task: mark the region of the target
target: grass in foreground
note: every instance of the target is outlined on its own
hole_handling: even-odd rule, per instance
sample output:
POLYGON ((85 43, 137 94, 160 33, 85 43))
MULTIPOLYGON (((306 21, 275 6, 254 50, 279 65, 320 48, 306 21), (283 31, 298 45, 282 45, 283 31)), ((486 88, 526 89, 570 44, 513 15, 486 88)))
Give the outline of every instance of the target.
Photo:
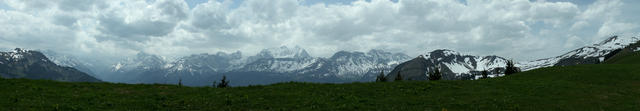
POLYGON ((172 85, 138 85, 103 83, 68 83, 43 80, 5 79, 0 80, 0 110, 140 110, 440 110, 444 109, 451 110, 640 110, 640 64, 600 64, 598 65, 581 65, 577 66, 544 68, 520 73, 507 77, 470 81, 439 81, 433 82, 415 81, 376 83, 330 84, 294 83, 283 83, 265 86, 236 87, 223 89, 204 87, 180 87, 172 85))

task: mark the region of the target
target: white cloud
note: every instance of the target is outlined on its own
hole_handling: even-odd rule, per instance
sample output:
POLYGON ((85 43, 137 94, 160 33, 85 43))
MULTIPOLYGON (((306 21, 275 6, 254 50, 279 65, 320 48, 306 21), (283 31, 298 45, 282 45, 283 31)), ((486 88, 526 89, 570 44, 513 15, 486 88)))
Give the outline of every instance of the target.
POLYGON ((355 1, 349 4, 306 4, 296 0, 279 0, 275 1, 253 0, 243 1, 238 7, 232 6, 234 1, 221 1, 213 0, 199 4, 190 9, 185 1, 171 0, 112 0, 108 1, 92 0, 51 0, 43 1, 7 0, 3 2, 12 9, 0 9, 0 47, 6 48, 21 47, 52 50, 66 52, 70 49, 79 49, 73 54, 112 56, 133 55, 138 51, 168 56, 182 56, 197 53, 234 52, 238 49, 247 55, 254 54, 264 48, 297 45, 307 49, 313 56, 329 56, 338 50, 354 50, 365 51, 373 48, 418 55, 434 49, 445 48, 481 55, 495 54, 522 60, 536 59, 560 54, 568 50, 599 41, 603 37, 613 34, 629 33, 638 30, 638 23, 626 17, 634 5, 627 5, 622 0, 599 1, 586 5, 579 5, 568 2, 555 2, 520 0, 468 0, 464 2, 456 0, 402 0, 395 2, 387 0, 355 1))

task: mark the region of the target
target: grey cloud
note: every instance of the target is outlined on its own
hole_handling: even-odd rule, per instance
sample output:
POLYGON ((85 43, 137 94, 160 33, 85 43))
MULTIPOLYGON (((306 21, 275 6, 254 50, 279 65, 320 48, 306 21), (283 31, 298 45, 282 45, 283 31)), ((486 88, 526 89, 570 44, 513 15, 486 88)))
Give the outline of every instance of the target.
POLYGON ((164 36, 174 31, 174 30, 178 23, 187 17, 187 5, 183 1, 181 2, 170 0, 167 1, 156 1, 149 5, 154 7, 154 9, 144 9, 149 12, 143 12, 144 15, 126 15, 126 14, 118 16, 118 15, 124 13, 128 13, 125 11, 112 11, 97 17, 97 20, 100 21, 100 27, 97 28, 104 34, 107 34, 107 36, 101 36, 107 38, 99 38, 105 40, 130 40, 139 42, 148 40, 152 37, 164 36), (140 17, 137 19, 128 19, 131 17, 140 17), (158 13, 152 11, 160 10, 162 11, 158 13))
POLYGON ((236 7, 214 0, 196 6, 190 10, 184 1, 173 0, 122 1, 67 0, 61 1, 22 1, 14 0, 6 3, 18 10, 10 11, 32 19, 24 19, 30 23, 44 25, 18 24, 9 21, 0 23, 6 29, 13 29, 14 33, 7 30, 0 37, 5 42, 0 47, 17 46, 25 46, 26 42, 47 42, 44 48, 58 44, 69 45, 63 47, 83 46, 85 50, 106 50, 103 54, 115 53, 123 49, 127 54, 138 51, 167 55, 202 53, 223 51, 228 52, 239 50, 248 55, 255 53, 266 47, 292 46, 299 45, 306 49, 315 56, 329 56, 338 50, 353 50, 366 51, 370 49, 386 49, 416 55, 439 48, 444 48, 482 55, 494 54, 524 60, 557 54, 563 51, 598 41, 603 35, 637 31, 638 25, 634 18, 640 18, 630 10, 639 9, 625 1, 599 1, 587 6, 564 2, 555 2, 520 0, 489 1, 469 0, 465 2, 440 0, 402 0, 395 2, 383 0, 357 1, 345 4, 305 4, 295 0, 248 0, 236 7), (41 36, 51 36, 69 39, 65 41, 39 41, 26 39, 41 39, 41 36), (43 26, 60 33, 49 32, 38 26, 43 26), (78 26, 68 28, 62 26, 78 26))
POLYGON ((105 8, 106 3, 105 5, 101 0, 61 0, 58 5, 58 8, 65 11, 87 11, 91 9, 92 7, 97 6, 103 8, 105 8))
POLYGON ((9 46, 3 46, 6 48, 13 48, 17 47, 37 49, 42 49, 46 48, 55 49, 65 49, 73 47, 73 43, 77 41, 75 36, 69 36, 74 34, 73 30, 69 30, 66 28, 57 26, 40 19, 41 18, 34 17, 30 15, 11 11, 0 11, 0 24, 2 24, 0 28, 0 44, 11 45, 9 46))
POLYGON ((208 1, 210 2, 204 3, 206 4, 201 4, 195 7, 192 12, 192 18, 191 24, 196 27, 198 28, 205 29, 219 29, 228 28, 230 27, 227 20, 227 12, 226 8, 223 4, 216 2, 208 1))
POLYGON ((162 9, 163 14, 166 14, 167 16, 174 17, 179 20, 184 19, 187 17, 188 6, 187 5, 184 1, 168 0, 164 1, 156 1, 156 5, 161 11, 162 9))
POLYGON ((53 23, 57 25, 67 26, 68 27, 74 24, 77 20, 77 18, 70 16, 62 15, 58 15, 60 16, 55 16, 53 19, 53 23))
POLYGON ((296 16, 300 3, 296 0, 279 0, 275 1, 255 0, 248 0, 243 2, 243 4, 234 11, 231 16, 237 19, 257 22, 261 22, 276 23, 285 21, 289 19, 293 16, 296 16))
POLYGON ((101 27, 99 29, 103 32, 107 34, 111 34, 118 38, 123 38, 129 40, 140 41, 144 41, 148 40, 150 36, 162 36, 167 34, 173 31, 173 27, 175 27, 177 23, 173 23, 164 21, 155 21, 143 20, 130 23, 125 23, 124 19, 122 18, 108 16, 104 16, 99 18, 100 23, 101 27))

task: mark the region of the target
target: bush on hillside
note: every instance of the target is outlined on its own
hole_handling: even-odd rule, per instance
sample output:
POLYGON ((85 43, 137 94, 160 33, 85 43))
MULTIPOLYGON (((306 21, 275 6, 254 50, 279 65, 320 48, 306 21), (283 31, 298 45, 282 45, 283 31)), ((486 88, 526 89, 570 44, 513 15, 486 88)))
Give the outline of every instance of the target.
POLYGON ((482 76, 481 79, 485 79, 488 78, 488 71, 487 70, 483 70, 481 73, 482 76))
POLYGON ((402 81, 403 79, 401 75, 401 71, 400 70, 397 74, 396 79, 395 77, 394 81, 402 81))
POLYGON ((229 87, 229 82, 230 81, 226 80, 226 76, 224 74, 223 77, 220 82, 220 83, 217 84, 217 87, 220 88, 224 88, 229 87))
POLYGON ((430 72, 428 78, 430 81, 434 81, 439 80, 442 78, 442 73, 441 75, 440 69, 439 67, 435 67, 433 72, 430 72))
POLYGON ((376 81, 377 82, 386 82, 387 81, 384 74, 384 70, 382 70, 380 74, 377 76, 376 81))
POLYGON ((512 60, 508 60, 505 67, 505 76, 508 75, 514 74, 520 72, 520 69, 516 67, 515 66, 514 62, 512 60))
POLYGON ((181 77, 178 82, 178 86, 181 87, 182 87, 183 84, 182 83, 181 77))

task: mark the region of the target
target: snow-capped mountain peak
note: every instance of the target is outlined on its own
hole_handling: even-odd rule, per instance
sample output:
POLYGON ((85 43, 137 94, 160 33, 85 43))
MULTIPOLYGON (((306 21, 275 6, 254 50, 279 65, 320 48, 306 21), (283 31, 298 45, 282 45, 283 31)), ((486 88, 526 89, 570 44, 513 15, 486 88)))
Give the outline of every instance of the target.
POLYGON ((311 57, 306 50, 298 46, 292 47, 294 48, 289 48, 286 46, 282 46, 278 48, 272 48, 264 49, 257 54, 256 56, 263 58, 309 58, 311 57))
POLYGON ((2 53, 1 57, 2 56, 7 57, 3 59, 6 59, 8 61, 17 61, 24 58, 24 56, 32 54, 30 52, 30 50, 20 49, 21 48, 17 48, 13 50, 10 50, 12 51, 2 53))
POLYGON ((83 72, 90 74, 94 74, 94 72, 96 67, 95 64, 94 66, 95 62, 89 62, 80 59, 75 56, 63 54, 58 53, 53 51, 47 50, 42 50, 38 52, 40 52, 44 54, 49 60, 56 64, 60 66, 68 67, 72 67, 77 69, 83 72))
POLYGON ((505 66, 506 59, 498 56, 480 56, 464 55, 452 50, 444 49, 439 49, 428 53, 429 54, 425 54, 425 58, 430 61, 444 65, 454 73, 458 74, 468 74, 472 71, 491 70, 496 68, 505 66))
POLYGON ((599 48, 597 49, 605 50, 618 49, 623 48, 628 45, 632 43, 634 43, 638 41, 640 39, 636 37, 627 37, 613 36, 597 44, 595 44, 592 46, 599 48))
POLYGON ((206 54, 208 53, 201 54, 197 54, 181 58, 165 66, 165 68, 168 68, 170 72, 185 71, 189 72, 198 71, 221 72, 228 71, 240 67, 245 62, 241 61, 242 57, 242 53, 239 51, 230 54, 222 52, 219 52, 215 54, 206 54))
POLYGON ((556 66, 560 66, 580 64, 593 64, 601 62, 606 59, 606 57, 616 51, 640 40, 638 37, 630 36, 612 36, 599 43, 588 46, 582 47, 571 51, 559 56, 541 59, 527 62, 522 62, 515 65, 521 67, 523 71, 539 68, 545 67, 556 66))
POLYGON ((112 66, 112 71, 116 71, 131 70, 141 70, 158 69, 162 68, 166 65, 166 61, 162 57, 157 55, 149 54, 143 52, 139 52, 135 57, 131 57, 127 58, 124 60, 113 65, 112 66))

